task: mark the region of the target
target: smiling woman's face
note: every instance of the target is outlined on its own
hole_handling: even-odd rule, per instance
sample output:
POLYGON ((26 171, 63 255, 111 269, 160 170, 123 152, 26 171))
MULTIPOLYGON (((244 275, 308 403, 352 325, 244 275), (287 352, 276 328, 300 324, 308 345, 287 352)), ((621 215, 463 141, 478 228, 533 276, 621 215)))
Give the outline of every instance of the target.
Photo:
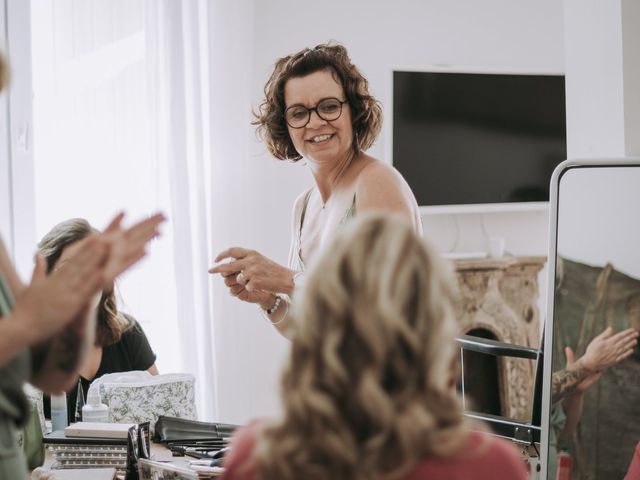
MULTIPOLYGON (((353 134, 350 106, 345 102, 340 117, 332 121, 326 121, 319 117, 315 111, 311 112, 309 123, 305 127, 296 129, 288 127, 288 132, 297 151, 306 158, 319 164, 331 163, 350 154, 353 134)), ((346 100, 342 86, 335 80, 330 70, 322 70, 303 77, 295 77, 288 80, 285 85, 284 89, 285 109, 295 105, 301 105, 307 108, 314 108, 321 99, 333 97, 341 101, 346 100)))

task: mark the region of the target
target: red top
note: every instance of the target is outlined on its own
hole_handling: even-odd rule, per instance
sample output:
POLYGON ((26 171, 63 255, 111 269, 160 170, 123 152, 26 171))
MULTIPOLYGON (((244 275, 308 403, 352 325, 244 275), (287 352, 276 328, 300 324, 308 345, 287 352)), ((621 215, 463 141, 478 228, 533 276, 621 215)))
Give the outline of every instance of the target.
MULTIPOLYGON (((525 480, 529 478, 524 462, 511 445, 504 441, 488 435, 484 435, 478 432, 471 432, 464 450, 464 456, 454 459, 445 459, 429 458, 418 464, 412 472, 407 476, 405 480, 494 480, 498 478, 505 480, 525 480)), ((255 445, 259 423, 254 422, 238 431, 234 436, 230 450, 225 460, 225 473, 221 479, 226 480, 253 480, 257 479, 254 469, 248 469, 242 464, 250 457, 255 445)))
POLYGON ((640 441, 636 447, 634 456, 632 460, 627 473, 623 480, 640 480, 640 441))

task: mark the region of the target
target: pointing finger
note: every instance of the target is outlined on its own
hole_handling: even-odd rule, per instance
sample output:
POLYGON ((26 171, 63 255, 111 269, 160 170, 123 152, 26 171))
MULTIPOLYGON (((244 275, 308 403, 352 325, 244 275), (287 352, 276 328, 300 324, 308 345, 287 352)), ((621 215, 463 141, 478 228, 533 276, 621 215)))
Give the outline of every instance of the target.
POLYGON ((223 276, 227 276, 231 274, 236 274, 241 271, 244 267, 243 263, 239 261, 234 261, 232 262, 222 263, 215 266, 209 269, 208 272, 212 274, 221 273, 223 276))
POLYGON ((219 262, 224 259, 228 258, 239 259, 243 258, 247 255, 248 251, 247 249, 239 247, 232 247, 219 253, 214 260, 214 262, 219 262))

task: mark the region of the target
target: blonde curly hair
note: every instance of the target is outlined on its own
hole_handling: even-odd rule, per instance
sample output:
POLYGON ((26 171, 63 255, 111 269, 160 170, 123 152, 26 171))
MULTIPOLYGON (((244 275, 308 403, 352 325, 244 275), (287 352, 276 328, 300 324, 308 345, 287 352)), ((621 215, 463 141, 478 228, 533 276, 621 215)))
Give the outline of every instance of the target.
POLYGON ((310 273, 293 307, 293 340, 289 361, 282 378, 283 418, 261 430, 253 458, 261 480, 314 479, 400 479, 427 456, 454 456, 465 439, 468 431, 454 386, 456 355, 453 339, 458 330, 452 303, 458 290, 449 266, 401 219, 387 214, 360 215, 340 232, 310 273))

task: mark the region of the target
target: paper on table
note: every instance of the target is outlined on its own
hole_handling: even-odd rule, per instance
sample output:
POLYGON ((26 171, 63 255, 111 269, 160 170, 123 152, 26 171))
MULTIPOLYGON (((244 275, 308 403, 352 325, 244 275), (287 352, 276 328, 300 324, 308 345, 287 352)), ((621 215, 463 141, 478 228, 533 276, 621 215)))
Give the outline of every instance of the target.
POLYGON ((81 437, 104 438, 127 438, 129 429, 136 425, 130 423, 126 424, 108 423, 84 422, 78 422, 72 424, 64 429, 65 435, 67 437, 81 437))
POLYGON ((31 477, 32 480, 84 480, 88 479, 97 480, 112 480, 116 478, 116 469, 112 468, 88 469, 66 470, 49 470, 39 467, 32 472, 31 477))

